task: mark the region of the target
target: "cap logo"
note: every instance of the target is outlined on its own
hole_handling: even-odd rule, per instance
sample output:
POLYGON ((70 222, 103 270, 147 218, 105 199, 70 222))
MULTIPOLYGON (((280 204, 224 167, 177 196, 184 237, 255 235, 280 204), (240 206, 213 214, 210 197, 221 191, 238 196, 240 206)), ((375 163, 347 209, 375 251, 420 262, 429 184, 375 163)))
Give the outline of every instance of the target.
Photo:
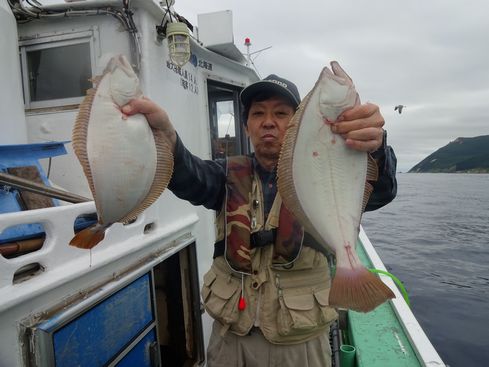
POLYGON ((276 80, 270 79, 269 81, 279 85, 287 89, 288 89, 288 87, 286 83, 276 80))

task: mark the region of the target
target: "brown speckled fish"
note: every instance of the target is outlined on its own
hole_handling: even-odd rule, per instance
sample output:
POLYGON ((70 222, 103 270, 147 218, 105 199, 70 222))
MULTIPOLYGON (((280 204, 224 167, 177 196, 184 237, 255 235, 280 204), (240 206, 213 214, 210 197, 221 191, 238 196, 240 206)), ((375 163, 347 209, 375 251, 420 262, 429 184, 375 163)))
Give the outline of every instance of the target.
POLYGON ((331 62, 332 71, 325 67, 312 91, 307 95, 289 125, 282 149, 278 167, 278 188, 284 203, 309 233, 328 249, 336 254, 336 272, 332 282, 329 299, 330 306, 352 309, 357 311, 368 312, 387 300, 394 297, 393 293, 379 278, 368 271, 361 263, 355 250, 355 246, 359 233, 361 217, 373 187, 368 181, 376 181, 378 173, 375 162, 368 154, 348 148, 341 136, 332 133, 329 123, 335 121, 342 112, 360 103, 359 98, 352 81, 337 62, 331 62))
POLYGON ((119 109, 132 99, 142 96, 137 76, 125 57, 121 55, 112 58, 101 77, 95 78, 96 88, 88 91, 87 96, 81 104, 73 132, 73 148, 82 166, 95 201, 98 217, 98 224, 78 232, 69 244, 76 247, 90 249, 103 240, 106 228, 115 222, 127 223, 136 218, 157 199, 167 186, 173 171, 173 155, 164 135, 160 131, 150 128, 144 115, 138 114, 126 117, 119 109))

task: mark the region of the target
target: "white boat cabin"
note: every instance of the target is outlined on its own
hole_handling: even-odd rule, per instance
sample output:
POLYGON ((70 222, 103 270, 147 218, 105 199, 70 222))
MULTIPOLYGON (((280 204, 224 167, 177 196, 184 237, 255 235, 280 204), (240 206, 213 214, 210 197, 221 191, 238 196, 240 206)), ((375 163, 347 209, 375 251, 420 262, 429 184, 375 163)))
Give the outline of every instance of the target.
MULTIPOLYGON (((68 246, 75 231, 96 220, 94 202, 73 204, 19 190, 7 184, 0 185, 0 366, 186 366, 203 364, 211 319, 203 313, 199 295, 201 278, 212 262, 215 213, 179 200, 167 189, 157 202, 129 225, 115 224, 107 231, 104 241, 90 251, 68 246)), ((0 27, 2 31, 0 71, 1 77, 0 172, 32 180, 90 198, 87 182, 71 147, 71 133, 80 102, 92 84, 91 77, 101 74, 111 56, 124 53, 138 72, 144 94, 166 108, 185 146, 203 159, 249 152, 249 146, 239 122, 240 108, 238 97, 241 89, 259 78, 233 43, 231 12, 227 11, 199 16, 199 27, 190 32, 190 57, 183 66, 177 66, 170 58, 166 25, 176 21, 186 22, 174 10, 171 3, 148 0, 114 0, 58 1, 42 6, 35 1, 0 0, 0 27), (222 25, 218 35, 208 28, 222 25)))

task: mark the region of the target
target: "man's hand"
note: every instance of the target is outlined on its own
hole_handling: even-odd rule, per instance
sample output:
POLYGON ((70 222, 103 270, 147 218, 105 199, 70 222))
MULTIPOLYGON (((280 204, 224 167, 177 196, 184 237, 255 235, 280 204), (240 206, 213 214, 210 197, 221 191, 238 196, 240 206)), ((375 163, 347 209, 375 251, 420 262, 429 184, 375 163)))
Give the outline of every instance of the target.
POLYGON ((144 114, 149 124, 152 128, 161 130, 167 138, 171 146, 172 151, 174 151, 176 140, 176 132, 172 124, 166 111, 159 107, 156 103, 145 97, 132 100, 121 109, 124 114, 128 116, 139 113, 144 114))
POLYGON ((344 112, 338 117, 337 121, 333 122, 331 126, 332 132, 339 134, 344 138, 347 146, 353 149, 366 152, 373 152, 382 146, 383 138, 383 131, 384 119, 381 114, 378 106, 370 103, 356 106, 344 112))

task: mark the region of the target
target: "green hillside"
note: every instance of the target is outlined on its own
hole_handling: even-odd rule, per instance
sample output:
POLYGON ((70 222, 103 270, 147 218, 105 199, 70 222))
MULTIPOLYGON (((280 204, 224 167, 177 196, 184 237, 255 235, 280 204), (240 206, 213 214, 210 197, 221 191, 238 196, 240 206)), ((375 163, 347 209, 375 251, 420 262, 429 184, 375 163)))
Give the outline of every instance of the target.
POLYGON ((411 168, 408 172, 445 172, 449 173, 460 172, 485 173, 489 173, 489 135, 469 138, 458 138, 445 146, 439 149, 411 168))

